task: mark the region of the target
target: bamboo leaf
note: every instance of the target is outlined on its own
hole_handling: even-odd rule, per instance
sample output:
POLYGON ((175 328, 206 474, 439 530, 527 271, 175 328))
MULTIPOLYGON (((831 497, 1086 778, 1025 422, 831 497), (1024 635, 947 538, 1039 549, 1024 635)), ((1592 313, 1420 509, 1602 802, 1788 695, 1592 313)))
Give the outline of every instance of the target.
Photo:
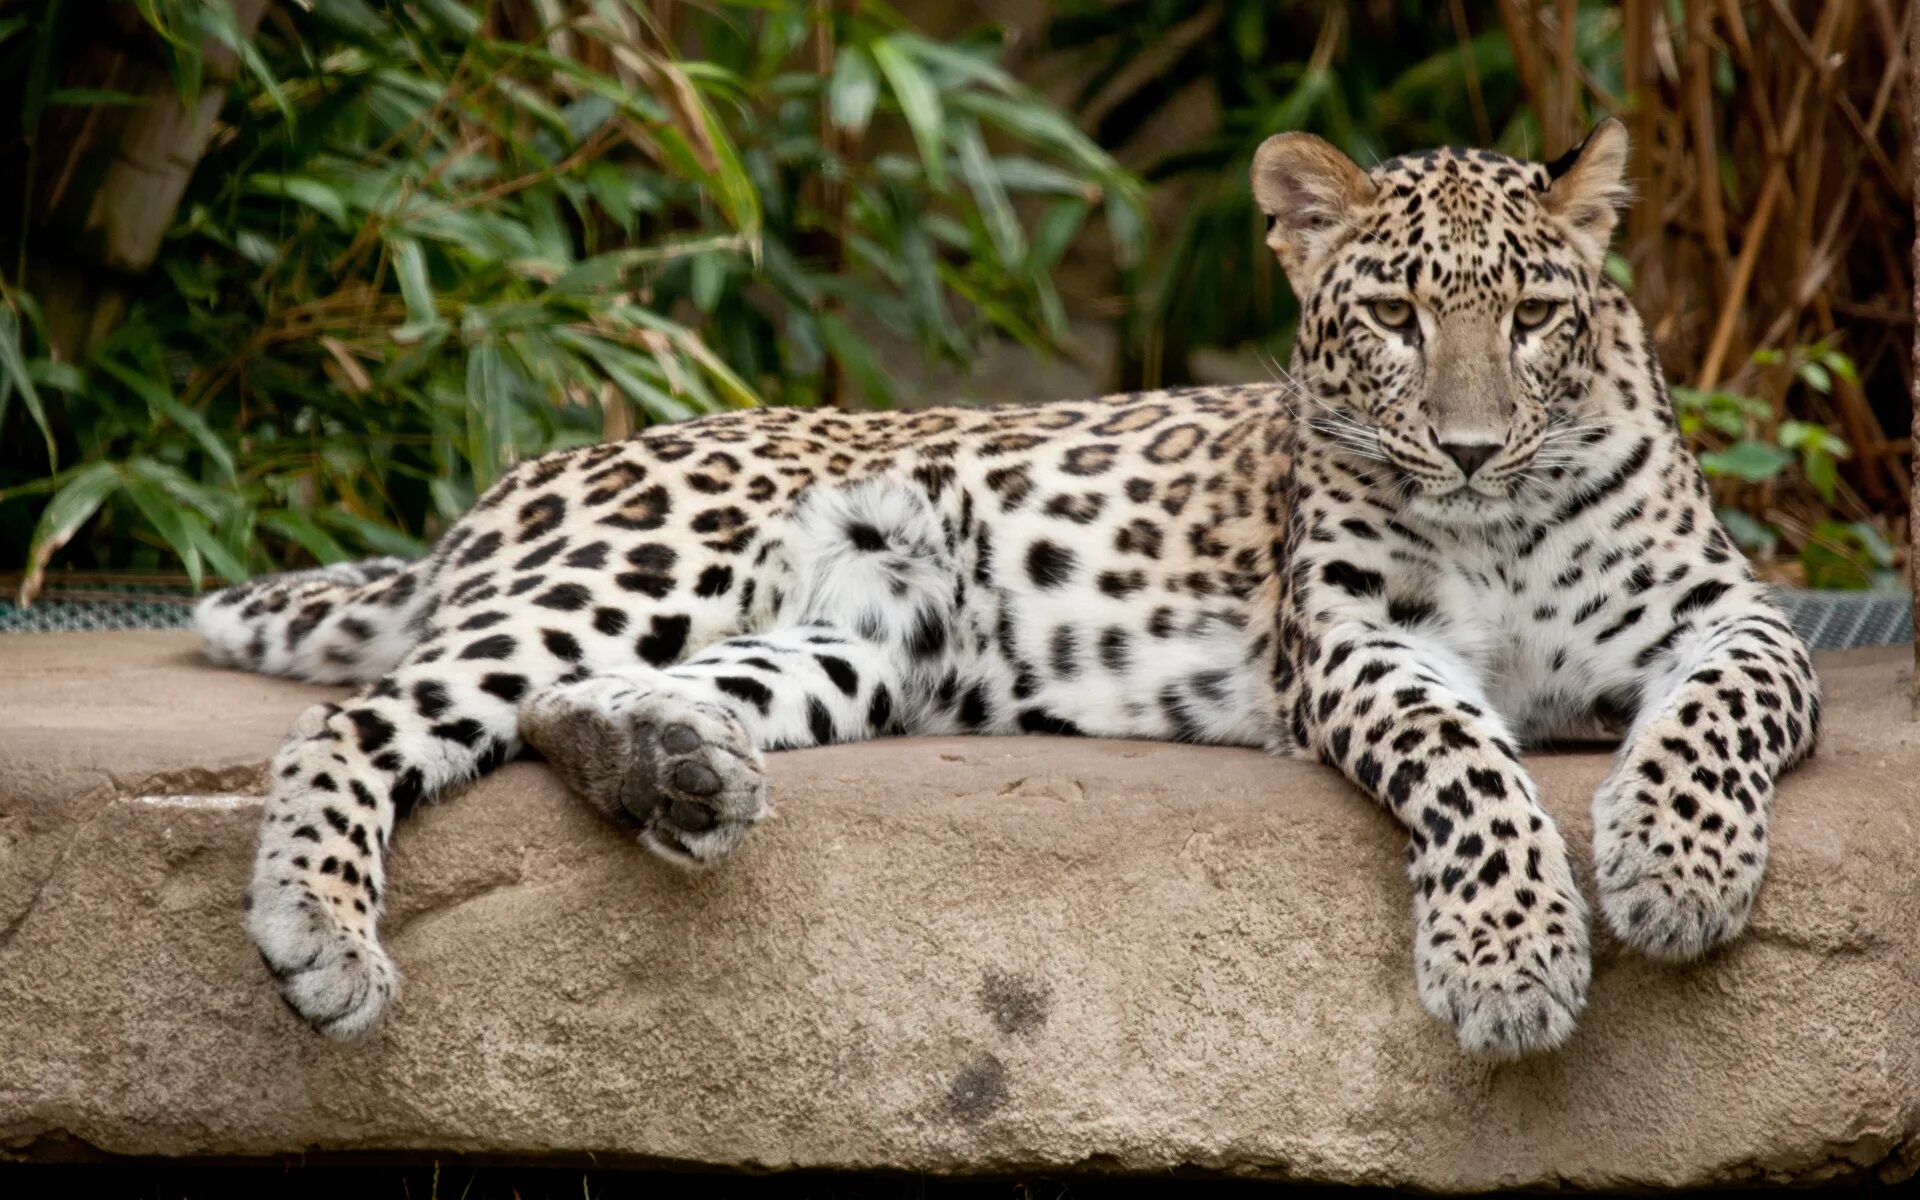
POLYGON ((1110 192, 1106 198, 1105 211, 1108 226, 1120 266, 1124 268, 1138 264, 1144 256, 1147 237, 1145 216, 1135 197, 1119 192, 1110 192))
POLYGON ((717 254, 703 254, 692 259, 690 263, 691 282, 690 287, 691 297, 695 305, 702 313, 712 314, 721 300, 728 278, 728 261, 725 256, 717 254))
POLYGON ((124 492, 146 520, 181 560, 194 590, 199 591, 202 585, 202 564, 200 551, 189 529, 188 516, 196 515, 177 507, 172 499, 153 485, 139 479, 128 479, 125 484, 124 492))
POLYGON ((448 323, 438 313, 428 276, 424 254, 417 240, 404 236, 396 236, 389 239, 396 275, 409 317, 408 323, 393 332, 396 340, 404 342, 418 341, 432 333, 444 331, 448 323))
POLYGON ((878 38, 871 45, 871 54, 890 87, 918 147, 929 183, 937 189, 946 186, 944 118, 940 98, 931 81, 917 63, 889 38, 878 38))
MULTIPOLYGON (((70 364, 43 358, 27 361, 26 372, 30 379, 40 386, 70 393, 81 393, 87 388, 87 379, 82 371, 70 364)), ((0 379, 0 391, 6 381, 0 379)))
POLYGON ((507 426, 512 403, 505 362, 497 342, 490 338, 470 348, 467 357, 466 381, 469 458, 475 477, 476 487, 483 490, 493 482, 503 461, 507 426))
POLYGON ((187 532, 197 552, 206 559, 221 576, 231 582, 242 582, 250 576, 245 565, 235 553, 221 541, 210 526, 197 514, 189 513, 187 517, 187 532))
POLYGON ((910 313, 916 329, 923 341, 945 349, 955 343, 956 335, 943 297, 936 250, 926 228, 904 198, 896 198, 894 206, 898 224, 897 233, 898 249, 894 257, 903 275, 910 313))
POLYGON ((58 29, 58 23, 44 15, 35 24, 31 49, 29 53, 27 76, 22 91, 19 118, 20 132, 30 141, 38 124, 49 93, 53 90, 51 83, 54 68, 53 49, 58 29))
POLYGON ((1763 482, 1772 478, 1793 461, 1794 456, 1790 451, 1760 441, 1744 440, 1722 451, 1703 453, 1700 457, 1701 465, 1709 475, 1729 476, 1751 482, 1763 482))
POLYGON ((973 194, 1001 265, 1011 270, 1018 270, 1026 255, 1025 239, 1018 220, 988 153, 977 123, 969 118, 955 122, 952 132, 959 162, 973 194))
POLYGON ((321 523, 351 535, 376 554, 415 558, 423 556, 428 548, 422 541, 388 526, 353 513, 337 509, 328 509, 316 513, 321 523))
POLYGON ((1085 173, 1110 185, 1121 181, 1125 176, 1113 159, 1059 111, 1032 100, 1015 100, 1003 96, 967 91, 953 94, 949 98, 954 108, 971 114, 988 124, 1024 140, 1066 156, 1085 173))
POLYGON ((179 468, 148 456, 136 456, 123 463, 123 470, 130 477, 144 481, 163 490, 212 520, 231 515, 246 505, 231 486, 222 488, 208 487, 186 476, 179 468))
POLYGON ((836 126, 857 136, 863 133, 867 127, 878 99, 879 82, 872 57, 858 44, 842 46, 836 57, 835 68, 828 87, 828 104, 830 116, 836 126))
POLYGON ((303 513, 292 509, 273 509, 260 512, 257 517, 260 525, 298 544, 319 563, 326 564, 349 560, 351 556, 334 537, 303 513))
POLYGON ((21 331, 16 313, 10 308, 0 304, 0 414, 4 414, 6 403, 13 391, 17 389, 26 408, 44 440, 50 470, 58 470, 58 454, 55 439, 42 401, 22 352, 21 331))
POLYGON ((1027 269, 1037 275, 1051 272, 1083 225, 1091 205, 1082 200, 1063 200, 1050 206, 1041 218, 1033 237, 1027 269))
POLYGON ((477 34, 481 27, 480 16, 467 5, 454 0, 418 0, 420 7, 449 32, 468 38, 477 34))
POLYGON ((821 337, 829 351, 847 372, 868 403, 877 407, 886 405, 891 401, 892 390, 890 381, 867 347, 844 322, 834 315, 822 313, 816 319, 821 337))
POLYGON ((564 294, 585 294, 623 286, 628 275, 639 268, 685 258, 696 259, 722 251, 746 251, 749 247, 748 239, 737 235, 726 235, 656 246, 628 248, 609 252, 581 260, 556 279, 551 286, 552 292, 564 294))
POLYGON ((224 476, 230 479, 236 476, 236 465, 231 451, 200 414, 180 403, 162 381, 139 373, 104 355, 95 355, 92 361, 99 368, 145 400, 156 418, 164 417, 186 431, 206 452, 224 476))
POLYGON ((43 587, 46 568, 51 559, 99 509, 103 502, 122 485, 122 477, 115 464, 95 461, 72 472, 50 498, 36 525, 30 541, 25 572, 18 595, 18 604, 28 606, 43 587))
POLYGON ((929 40, 910 33, 893 34, 893 40, 925 64, 959 81, 975 83, 1009 96, 1026 98, 1024 90, 1009 74, 992 61, 956 47, 929 40))
POLYGON ((1054 165, 1028 157, 1015 155, 994 157, 993 167, 1003 186, 1011 191, 1052 194, 1089 198, 1098 194, 1098 188, 1090 185, 1084 177, 1054 165))
POLYGON ((720 205, 734 230, 756 243, 760 236, 763 217, 759 192, 747 173, 731 136, 702 99, 700 113, 717 162, 713 177, 720 205))
POLYGON ((1830 504, 1834 501, 1838 483, 1838 465, 1836 457, 1823 451, 1813 451, 1806 454, 1803 461, 1803 471, 1808 481, 1822 498, 1830 504))
POLYGON ((761 402, 751 387, 743 380, 691 330, 642 309, 633 309, 631 314, 637 322, 666 336, 675 348, 699 364, 738 407, 755 407, 761 402))
POLYGON ((337 189, 316 179, 298 176, 263 173, 250 176, 246 182, 246 190, 259 194, 286 197, 319 211, 343 229, 352 224, 344 197, 337 189))
POLYGON ((1777 532, 1739 509, 1731 508, 1721 508, 1717 515, 1722 524, 1738 544, 1750 551, 1771 551, 1779 537, 1777 532))
POLYGON ((280 112, 288 126, 295 125, 296 115, 290 99, 264 58, 251 40, 241 34, 232 5, 224 3, 199 5, 198 14, 208 33, 236 54, 251 75, 280 112))

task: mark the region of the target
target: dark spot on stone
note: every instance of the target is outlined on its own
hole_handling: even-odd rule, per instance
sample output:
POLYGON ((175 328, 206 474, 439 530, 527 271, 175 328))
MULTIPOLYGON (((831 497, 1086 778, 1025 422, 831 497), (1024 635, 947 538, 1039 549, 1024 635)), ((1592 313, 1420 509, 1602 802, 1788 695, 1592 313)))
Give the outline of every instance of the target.
POLYGON ((1007 1069, 999 1060, 991 1055, 983 1055, 960 1070, 952 1080, 946 1096, 946 1106, 952 1115, 965 1123, 976 1123, 984 1120, 1004 1106, 1010 1098, 1007 1069))
POLYGON ((1044 986, 1033 984, 1019 976, 989 970, 983 976, 977 995, 983 1011, 990 1017, 997 1029, 1006 1034, 1026 1034, 1045 1024, 1049 1014, 1050 992, 1044 986))

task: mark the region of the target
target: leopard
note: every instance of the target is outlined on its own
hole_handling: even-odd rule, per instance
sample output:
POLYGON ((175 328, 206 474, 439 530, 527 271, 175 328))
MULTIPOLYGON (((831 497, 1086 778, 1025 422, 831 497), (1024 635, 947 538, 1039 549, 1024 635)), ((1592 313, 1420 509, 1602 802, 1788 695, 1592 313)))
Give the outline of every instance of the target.
POLYGON ((244 921, 286 1004, 321 1035, 360 1039, 394 1006, 399 977, 376 932, 390 891, 386 859, 397 821, 524 752, 544 758, 568 788, 652 856, 689 871, 718 868, 769 813, 768 753, 893 736, 1042 734, 1253 747, 1337 771, 1400 829, 1411 888, 1413 995, 1470 1056, 1501 1061, 1563 1048, 1584 1014, 1595 924, 1563 839, 1521 757, 1521 748, 1603 736, 1619 746, 1591 802, 1594 905, 1623 948, 1660 961, 1693 962, 1742 933, 1763 882, 1775 782, 1816 746, 1821 692, 1806 649, 1717 518, 1706 480, 1680 429, 1650 334, 1607 267, 1611 233, 1629 197, 1627 130, 1610 119, 1552 163, 1454 147, 1409 154, 1366 168, 1310 132, 1276 133, 1251 159, 1250 190, 1299 311, 1288 359, 1267 382, 1131 393, 1083 402, 865 410, 768 406, 725 411, 515 463, 419 559, 382 558, 271 575, 206 595, 195 608, 203 654, 213 663, 351 688, 301 713, 270 765, 244 921))

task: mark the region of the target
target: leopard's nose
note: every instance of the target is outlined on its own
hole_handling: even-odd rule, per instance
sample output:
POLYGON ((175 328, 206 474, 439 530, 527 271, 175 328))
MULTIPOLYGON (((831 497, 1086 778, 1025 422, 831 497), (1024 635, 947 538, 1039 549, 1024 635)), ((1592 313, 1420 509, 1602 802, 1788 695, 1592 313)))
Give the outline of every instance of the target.
POLYGON ((1478 470, 1497 453, 1500 447, 1498 443, 1479 443, 1441 442, 1440 449, 1459 466, 1464 476, 1470 480, 1478 470))

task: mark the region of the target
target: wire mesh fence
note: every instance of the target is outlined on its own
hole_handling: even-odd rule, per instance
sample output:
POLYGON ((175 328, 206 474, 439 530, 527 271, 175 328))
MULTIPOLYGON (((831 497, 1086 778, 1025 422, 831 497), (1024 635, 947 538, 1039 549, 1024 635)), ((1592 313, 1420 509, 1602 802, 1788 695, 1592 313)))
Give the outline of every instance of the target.
MULTIPOLYGON (((0 634, 165 629, 190 628, 194 593, 181 581, 145 580, 129 582, 78 581, 51 585, 45 597, 24 609, 10 600, 0 601, 0 634)), ((1816 651, 1908 643, 1914 634, 1912 597, 1900 590, 1844 591, 1777 589, 1775 595, 1804 641, 1816 651)))

